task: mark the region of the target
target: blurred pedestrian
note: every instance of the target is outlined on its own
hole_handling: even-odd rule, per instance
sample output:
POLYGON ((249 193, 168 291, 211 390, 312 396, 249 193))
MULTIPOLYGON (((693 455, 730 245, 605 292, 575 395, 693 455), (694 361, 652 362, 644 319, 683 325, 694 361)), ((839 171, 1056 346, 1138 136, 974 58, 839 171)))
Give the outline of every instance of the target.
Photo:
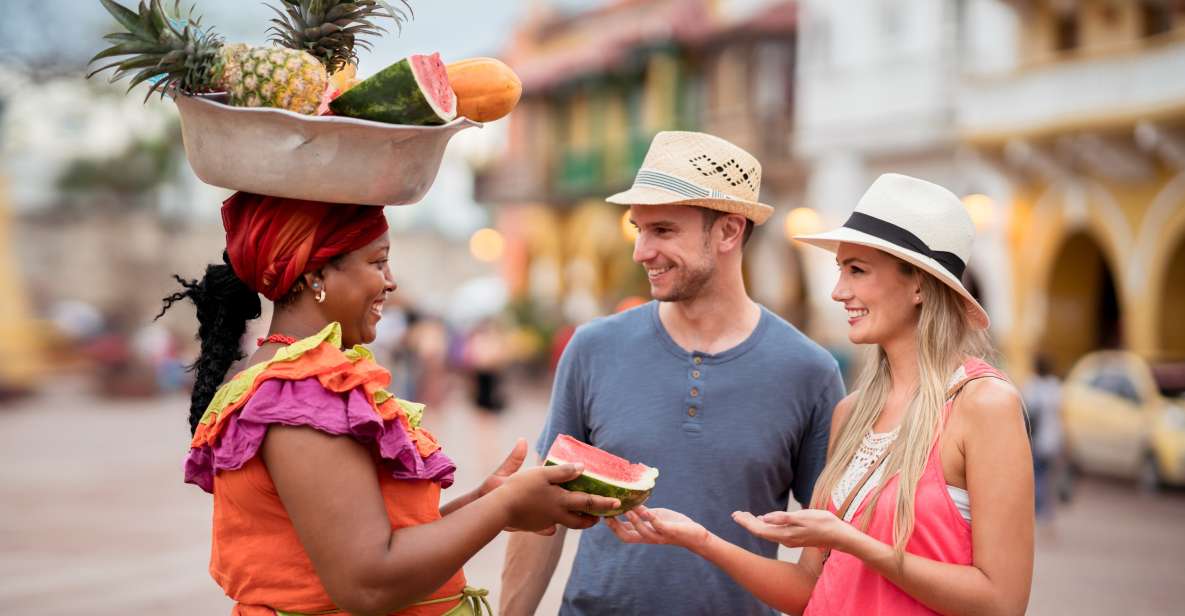
POLYGON ((576 329, 575 325, 565 321, 561 326, 556 329, 552 336, 549 348, 549 357, 548 364, 550 373, 554 376, 564 351, 575 333, 576 329))
POLYGON ((1058 496, 1061 477, 1065 467, 1063 460, 1063 444, 1064 440, 1061 417, 1061 382, 1052 370, 1052 365, 1048 357, 1043 354, 1035 358, 1034 375, 1025 383, 1022 392, 1030 423, 1034 465, 1035 505, 1038 520, 1051 521, 1058 496))
POLYGON ((409 325, 404 342, 406 348, 411 354, 414 367, 414 389, 416 393, 416 400, 432 408, 442 410, 447 394, 449 373, 448 366, 449 338, 450 334, 442 319, 430 313, 414 311, 414 320, 409 318, 409 325))
POLYGON ((503 389, 504 371, 510 359, 507 336, 503 333, 497 320, 493 317, 484 319, 476 325, 470 333, 466 343, 465 354, 465 361, 470 370, 473 381, 472 394, 474 404, 479 411, 491 415, 499 415, 506 406, 505 393, 503 389))
POLYGON ((488 317, 479 322, 470 332, 465 342, 464 361, 471 379, 471 398, 477 413, 477 431, 481 436, 478 440, 478 459, 481 464, 490 464, 498 454, 496 443, 503 441, 500 436, 501 422, 497 421, 506 406, 504 386, 504 371, 509 361, 508 337, 504 334, 496 318, 488 317))
POLYGON ((557 523, 584 529, 596 521, 574 511, 612 509, 617 500, 570 492, 555 485, 579 476, 579 469, 571 466, 516 472, 527 452, 524 440, 478 488, 442 506, 441 490, 452 484, 455 466, 420 423, 423 409, 383 390, 390 376, 361 344, 374 341, 383 303, 396 286, 388 266, 390 244, 382 208, 332 204, 237 193, 222 206, 228 246, 222 263, 209 265, 202 280, 177 279, 185 288, 166 299, 165 309, 185 298, 195 303, 201 341, 189 417, 193 438, 185 466, 185 479, 213 495, 213 543, 209 571, 243 615, 362 613, 426 616, 482 613, 484 590, 469 588, 460 567, 505 528, 548 531, 557 523), (260 293, 275 304, 270 327, 243 370, 224 383, 249 321, 261 314, 260 293))

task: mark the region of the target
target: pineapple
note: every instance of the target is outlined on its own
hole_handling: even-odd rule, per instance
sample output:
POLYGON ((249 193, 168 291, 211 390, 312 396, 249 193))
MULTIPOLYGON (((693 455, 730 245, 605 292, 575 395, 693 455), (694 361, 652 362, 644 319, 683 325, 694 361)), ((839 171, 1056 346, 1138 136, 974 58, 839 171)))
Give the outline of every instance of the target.
MULTIPOLYGON (((315 113, 328 84, 328 74, 319 60, 306 52, 278 47, 253 47, 243 44, 225 44, 215 32, 202 30, 199 19, 190 15, 184 20, 173 18, 163 8, 160 0, 141 1, 137 13, 111 0, 99 0, 126 31, 107 35, 105 39, 114 45, 97 54, 90 62, 115 56, 131 56, 102 67, 90 73, 88 77, 110 68, 116 68, 112 81, 133 74, 129 88, 158 76, 149 89, 148 95, 174 88, 190 94, 225 91, 231 106, 276 107, 307 115, 315 113)), ((174 13, 179 13, 179 0, 174 5, 174 13)))
POLYGON ((279 16, 271 20, 274 25, 270 29, 272 42, 291 49, 306 51, 319 59, 332 75, 351 64, 357 64, 355 45, 370 49, 369 42, 360 38, 386 31, 372 22, 377 18, 390 18, 400 28, 412 10, 406 0, 400 0, 407 12, 400 8, 391 6, 382 0, 281 0, 284 10, 268 5, 279 16))

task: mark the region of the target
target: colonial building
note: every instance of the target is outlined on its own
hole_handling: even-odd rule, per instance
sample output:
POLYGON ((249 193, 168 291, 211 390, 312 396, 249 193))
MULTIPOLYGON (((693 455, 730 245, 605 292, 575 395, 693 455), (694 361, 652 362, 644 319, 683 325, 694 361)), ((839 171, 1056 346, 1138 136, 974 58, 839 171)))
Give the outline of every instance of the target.
MULTIPOLYGON (((509 123, 506 152, 478 174, 478 201, 495 204, 499 229, 508 237, 503 270, 514 294, 543 309, 558 308, 568 320, 578 322, 608 312, 624 297, 647 294, 642 268, 631 262, 631 235, 622 208, 604 203, 605 197, 629 186, 654 134, 663 130, 703 130, 725 138, 753 152, 764 163, 763 201, 787 208, 801 190, 801 174, 791 157, 796 12, 793 3, 709 0, 616 0, 598 9, 565 16, 538 8, 516 32, 502 57, 523 77, 524 95, 509 123)), ((748 272, 760 300, 789 316, 802 315, 794 257, 776 224, 768 224, 755 237, 748 272)))
MULTIPOLYGON (((881 172, 899 171, 939 182, 964 198, 979 231, 966 282, 987 308, 1008 368, 1022 376, 1039 353, 1046 353, 1062 373, 1090 349, 1126 347, 1150 359, 1185 358, 1185 327, 1178 309, 1185 285, 1185 79, 1185 3, 1154 0, 917 0, 906 3, 885 0, 805 1, 800 4, 795 151, 809 169, 806 202, 828 225, 840 224, 865 187, 881 172)), ((846 327, 825 294, 835 280, 829 254, 813 254, 808 270, 817 336, 838 339, 846 327)))
POLYGON ((1009 358, 1023 367, 1036 353, 1047 353, 1062 372, 1087 351, 1101 347, 1127 348, 1153 361, 1185 360, 1185 173, 1185 2, 1162 0, 1012 1, 1006 4, 1018 25, 1014 50, 1016 61, 1010 70, 968 75, 958 104, 960 139, 1007 178, 1006 198, 1010 211, 1004 230, 1010 260, 1002 265, 1012 279, 1010 301, 999 309, 1012 315, 1010 328, 1000 337, 1009 358))
MULTIPOLYGON (((991 198, 975 218, 979 235, 964 282, 986 307, 997 330, 1009 328, 1010 279, 1006 268, 994 266, 1008 261, 1001 227, 1000 187, 1008 185, 999 173, 970 154, 961 143, 957 120, 961 75, 967 66, 1010 64, 1001 47, 1007 48, 1012 26, 1006 7, 990 2, 938 0, 850 0, 840 3, 821 0, 799 2, 800 18, 794 151, 807 170, 805 204, 824 227, 841 225, 871 181, 884 172, 899 172, 937 182, 961 196, 989 194, 991 198)), ((845 315, 829 297, 837 277, 834 256, 814 248, 804 253, 808 260, 807 274, 814 328, 809 333, 833 347, 847 347, 845 315)))

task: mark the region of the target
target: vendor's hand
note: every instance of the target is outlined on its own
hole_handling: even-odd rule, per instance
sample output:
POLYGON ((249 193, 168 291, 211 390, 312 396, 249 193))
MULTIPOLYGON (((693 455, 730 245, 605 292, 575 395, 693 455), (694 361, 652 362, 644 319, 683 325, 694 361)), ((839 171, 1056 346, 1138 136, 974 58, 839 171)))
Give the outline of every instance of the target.
MULTIPOLYGON (((527 444, 525 439, 519 437, 509 455, 493 473, 484 480, 477 490, 477 498, 485 496, 500 486, 512 475, 520 469, 525 460, 527 452, 527 444)), ((547 536, 554 535, 556 529, 554 525, 535 533, 547 536)), ((503 530, 509 532, 519 532, 518 528, 508 527, 503 530)))
POLYGON ((686 515, 667 509, 650 509, 640 506, 615 519, 607 519, 606 524, 622 542, 636 544, 673 545, 693 550, 700 548, 707 542, 710 535, 704 527, 686 515))
POLYGON ((516 442, 514 447, 507 457, 495 471, 482 482, 478 489, 478 497, 484 496, 503 484, 507 479, 521 468, 527 455, 527 441, 520 437, 516 442))
POLYGON ((793 512, 778 512, 768 513, 758 517, 746 512, 736 512, 732 514, 733 520, 755 536, 792 548, 805 547, 830 548, 842 550, 854 533, 860 533, 855 527, 841 520, 829 511, 816 509, 806 509, 793 512))
POLYGON ((620 500, 585 493, 568 491, 558 485, 576 478, 583 472, 583 466, 578 463, 536 467, 519 472, 506 479, 493 496, 502 496, 510 513, 510 526, 517 529, 545 534, 557 524, 576 529, 588 528, 596 524, 599 518, 585 512, 606 512, 620 507, 620 500))

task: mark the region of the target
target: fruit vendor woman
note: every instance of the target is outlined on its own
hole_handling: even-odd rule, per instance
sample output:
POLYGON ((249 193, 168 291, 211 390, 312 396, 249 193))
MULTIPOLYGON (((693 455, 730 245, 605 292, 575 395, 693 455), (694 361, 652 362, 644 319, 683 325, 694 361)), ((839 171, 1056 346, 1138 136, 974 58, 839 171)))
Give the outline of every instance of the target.
POLYGON ((179 280, 185 288, 166 299, 165 309, 185 298, 196 304, 201 346, 190 410, 191 447, 185 462, 185 479, 213 495, 212 577, 236 604, 231 614, 242 616, 333 613, 430 615, 482 613, 485 592, 468 587, 461 566, 504 528, 548 532, 557 524, 577 529, 592 526, 596 518, 572 512, 579 510, 608 511, 619 504, 613 499, 566 491, 557 485, 581 474, 578 466, 541 467, 515 473, 525 456, 526 442, 521 440, 504 464, 478 487, 441 506, 440 492, 453 483, 454 465, 437 441, 420 424, 423 406, 394 398, 384 390, 391 377, 360 344, 373 341, 385 297, 396 288, 388 263, 390 248, 383 208, 319 203, 238 193, 224 203, 222 212, 227 242, 224 263, 209 265, 202 280, 179 280), (235 377, 223 382, 239 351, 247 322, 261 315, 260 294, 275 304, 269 332, 235 377))

